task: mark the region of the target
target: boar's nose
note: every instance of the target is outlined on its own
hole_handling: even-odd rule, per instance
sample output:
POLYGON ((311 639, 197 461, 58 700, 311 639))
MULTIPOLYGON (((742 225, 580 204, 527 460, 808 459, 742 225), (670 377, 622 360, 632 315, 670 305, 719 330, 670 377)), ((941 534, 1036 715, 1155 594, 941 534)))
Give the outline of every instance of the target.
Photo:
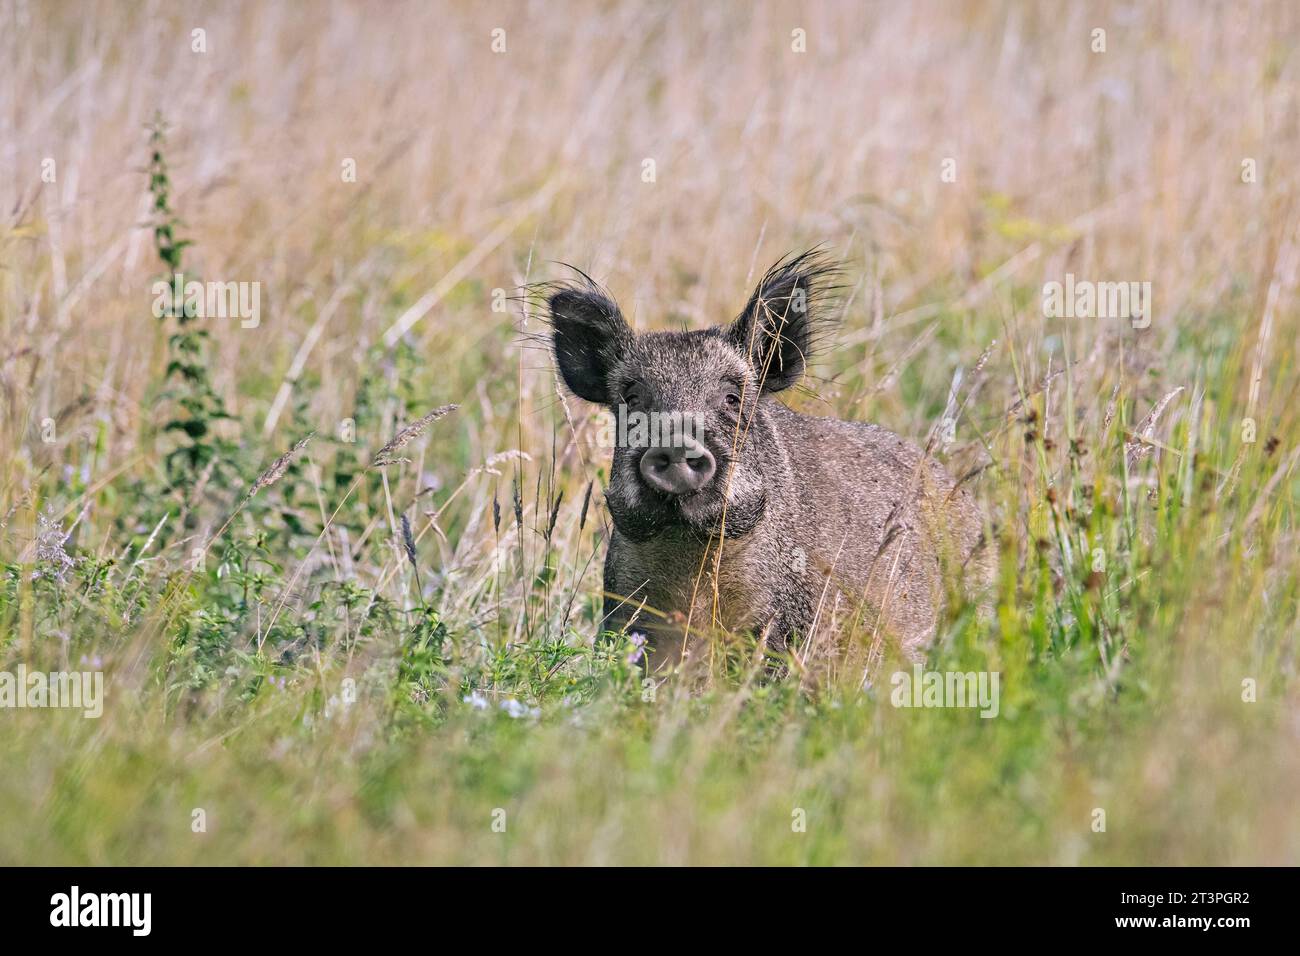
POLYGON ((670 447, 653 447, 646 451, 640 462, 640 471, 644 479, 650 487, 670 495, 685 495, 697 491, 710 481, 716 470, 716 463, 713 456, 704 445, 688 437, 683 437, 680 443, 670 447))

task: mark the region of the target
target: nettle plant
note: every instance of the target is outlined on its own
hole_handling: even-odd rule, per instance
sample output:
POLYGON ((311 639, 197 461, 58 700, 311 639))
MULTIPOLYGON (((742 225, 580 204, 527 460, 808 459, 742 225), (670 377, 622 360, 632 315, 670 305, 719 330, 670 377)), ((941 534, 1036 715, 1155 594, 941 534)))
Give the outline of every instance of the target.
POLYGON ((209 332, 199 326, 197 318, 174 291, 173 277, 184 272, 182 260, 184 251, 194 241, 176 236, 181 223, 170 206, 170 181, 165 157, 166 125, 159 115, 151 125, 149 182, 154 220, 153 233, 157 255, 166 271, 162 278, 167 284, 160 321, 175 320, 175 330, 168 336, 168 360, 161 398, 174 405, 173 417, 162 425, 163 432, 180 436, 179 443, 163 456, 165 472, 171 490, 192 488, 199 479, 208 476, 220 486, 230 485, 237 479, 231 464, 238 450, 238 444, 221 436, 212 426, 219 421, 234 421, 221 395, 214 389, 207 370, 210 363, 209 332))

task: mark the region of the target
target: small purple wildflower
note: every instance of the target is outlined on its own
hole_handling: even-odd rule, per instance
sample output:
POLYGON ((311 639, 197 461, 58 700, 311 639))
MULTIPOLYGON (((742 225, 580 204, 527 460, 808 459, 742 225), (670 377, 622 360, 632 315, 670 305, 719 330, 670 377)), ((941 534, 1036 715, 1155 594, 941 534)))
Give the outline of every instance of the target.
POLYGON ((52 505, 47 505, 44 511, 38 515, 38 528, 36 542, 36 558, 38 563, 47 566, 47 570, 34 571, 33 580, 46 574, 61 585, 66 582, 67 574, 73 567, 74 561, 66 552, 64 547, 70 536, 70 532, 65 533, 52 505))
POLYGON ((629 640, 632 646, 632 650, 628 654, 626 659, 628 664, 631 665, 638 663, 642 658, 647 638, 645 634, 640 632, 632 632, 629 636, 629 640))

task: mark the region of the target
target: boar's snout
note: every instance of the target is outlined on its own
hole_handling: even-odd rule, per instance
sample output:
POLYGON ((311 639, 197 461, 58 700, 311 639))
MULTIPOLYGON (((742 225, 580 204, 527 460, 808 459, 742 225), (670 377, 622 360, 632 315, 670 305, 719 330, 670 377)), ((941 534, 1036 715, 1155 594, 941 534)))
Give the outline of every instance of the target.
POLYGON ((701 489, 712 479, 716 471, 716 459, 703 444, 688 436, 679 436, 669 447, 652 447, 643 454, 639 466, 642 477, 651 488, 667 494, 677 496, 688 495, 701 489))

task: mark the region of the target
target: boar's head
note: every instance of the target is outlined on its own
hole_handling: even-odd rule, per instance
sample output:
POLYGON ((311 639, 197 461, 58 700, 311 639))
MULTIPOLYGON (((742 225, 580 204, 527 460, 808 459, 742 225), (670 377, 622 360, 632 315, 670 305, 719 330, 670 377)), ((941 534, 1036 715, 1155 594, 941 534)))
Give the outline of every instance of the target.
POLYGON ((836 269, 820 251, 814 251, 782 259, 762 277, 741 314, 731 323, 696 331, 634 333, 611 296, 582 272, 578 280, 545 286, 554 356, 563 380, 578 397, 607 407, 614 414, 613 456, 606 498, 617 529, 628 538, 638 541, 661 535, 706 537, 721 532, 730 538, 747 534, 756 526, 787 467, 779 438, 767 419, 769 396, 799 382, 823 326, 824 304, 836 269))

